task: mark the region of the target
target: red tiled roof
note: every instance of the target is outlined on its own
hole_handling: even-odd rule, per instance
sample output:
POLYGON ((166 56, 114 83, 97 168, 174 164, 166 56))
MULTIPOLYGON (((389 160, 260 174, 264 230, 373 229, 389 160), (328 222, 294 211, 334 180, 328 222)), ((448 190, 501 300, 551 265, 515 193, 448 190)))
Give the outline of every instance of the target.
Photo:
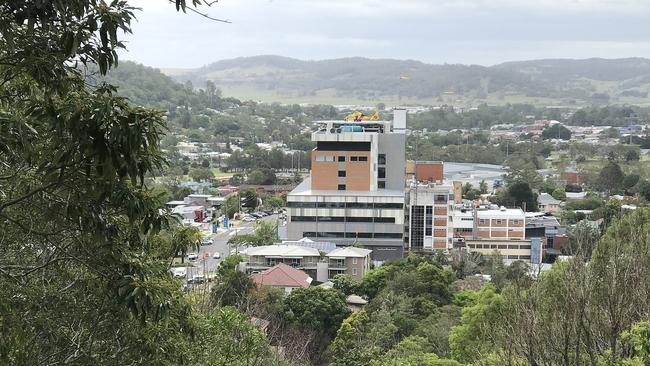
POLYGON ((260 286, 264 285, 266 286, 289 287, 301 287, 305 288, 308 287, 312 279, 303 271, 293 268, 283 263, 281 263, 260 273, 253 274, 251 277, 256 284, 260 286))

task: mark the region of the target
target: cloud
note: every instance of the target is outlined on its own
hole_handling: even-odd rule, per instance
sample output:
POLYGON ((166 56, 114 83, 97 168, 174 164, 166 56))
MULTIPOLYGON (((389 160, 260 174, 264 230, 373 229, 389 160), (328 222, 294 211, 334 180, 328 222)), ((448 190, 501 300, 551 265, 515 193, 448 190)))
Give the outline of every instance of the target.
POLYGON ((417 59, 427 62, 448 62, 490 64, 522 58, 570 57, 581 58, 596 56, 615 57, 640 56, 650 57, 650 29, 647 25, 650 8, 644 5, 645 0, 409 0, 389 1, 367 0, 221 0, 211 8, 200 8, 212 16, 231 20, 232 24, 217 23, 191 13, 178 14, 171 3, 161 0, 137 0, 130 2, 143 9, 133 27, 134 35, 128 37, 128 51, 122 57, 154 66, 177 67, 195 67, 221 59, 262 54, 276 54, 304 59, 317 59, 356 56, 380 58, 417 59))

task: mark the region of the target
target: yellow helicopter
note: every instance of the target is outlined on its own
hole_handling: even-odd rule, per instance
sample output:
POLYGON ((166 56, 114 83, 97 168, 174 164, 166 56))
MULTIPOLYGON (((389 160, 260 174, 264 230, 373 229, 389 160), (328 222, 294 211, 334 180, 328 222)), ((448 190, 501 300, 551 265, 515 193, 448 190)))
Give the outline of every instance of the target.
POLYGON ((377 110, 376 112, 375 110, 374 114, 370 115, 364 115, 362 112, 356 111, 345 117, 346 122, 347 121, 376 121, 380 119, 380 116, 377 110))

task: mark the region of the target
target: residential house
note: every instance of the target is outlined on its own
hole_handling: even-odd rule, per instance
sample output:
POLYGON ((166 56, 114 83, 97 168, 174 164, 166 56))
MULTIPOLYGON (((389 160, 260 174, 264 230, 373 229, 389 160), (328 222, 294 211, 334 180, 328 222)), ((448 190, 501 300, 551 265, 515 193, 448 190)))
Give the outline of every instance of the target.
POLYGON ((538 197, 538 206, 540 211, 545 213, 556 214, 560 209, 562 201, 556 199, 551 195, 547 193, 540 193, 538 197))
POLYGON ((294 289, 301 288, 306 288, 312 283, 312 278, 303 271, 289 266, 283 263, 280 263, 262 272, 252 274, 251 279, 258 287, 267 286, 282 289, 287 294, 291 293, 294 289))

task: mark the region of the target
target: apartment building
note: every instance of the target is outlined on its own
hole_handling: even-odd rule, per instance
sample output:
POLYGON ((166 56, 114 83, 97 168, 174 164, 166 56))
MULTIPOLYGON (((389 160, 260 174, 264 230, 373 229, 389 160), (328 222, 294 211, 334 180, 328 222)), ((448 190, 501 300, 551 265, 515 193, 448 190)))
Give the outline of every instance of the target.
POLYGON ((452 184, 413 183, 407 192, 408 211, 408 225, 405 230, 406 234, 405 243, 408 250, 417 252, 426 251, 451 249, 453 245, 454 230, 452 225, 454 206, 454 188, 452 184))
POLYGON ((241 253, 247 257, 244 267, 247 273, 259 273, 281 264, 304 271, 306 274, 320 282, 324 282, 339 274, 348 274, 359 281, 369 269, 371 261, 370 256, 372 251, 367 249, 352 247, 337 248, 324 255, 317 249, 308 247, 293 245, 278 244, 246 248, 241 253))
POLYGON ((365 273, 370 270, 370 258, 371 250, 354 247, 346 247, 342 248, 338 248, 326 254, 328 262, 328 279, 333 279, 336 275, 343 274, 349 275, 357 280, 361 280, 365 273))
POLYGON ((403 254, 404 221, 405 147, 406 109, 395 109, 393 121, 318 121, 319 129, 311 135, 316 147, 312 152, 312 168, 310 176, 287 195, 287 240, 298 240, 304 237, 318 241, 327 241, 346 246, 358 241, 372 251, 373 260, 384 260, 401 258, 403 254))
POLYGON ((312 278, 317 278, 317 264, 321 261, 321 257, 320 253, 317 249, 299 246, 278 244, 276 245, 270 245, 247 248, 240 253, 248 257, 245 266, 246 273, 254 273, 264 271, 281 263, 304 271, 312 278))

